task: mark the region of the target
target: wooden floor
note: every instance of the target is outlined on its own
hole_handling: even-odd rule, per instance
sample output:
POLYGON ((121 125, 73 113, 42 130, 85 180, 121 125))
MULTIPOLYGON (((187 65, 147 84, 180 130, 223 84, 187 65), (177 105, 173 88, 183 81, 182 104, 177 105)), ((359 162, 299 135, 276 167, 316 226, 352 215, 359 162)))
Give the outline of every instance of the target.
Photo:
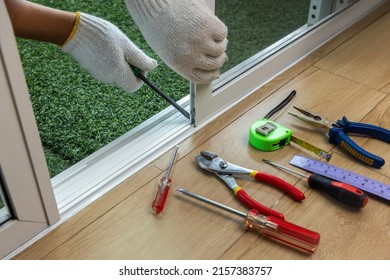
POLYGON ((163 215, 158 217, 152 213, 150 206, 159 180, 168 164, 170 152, 152 163, 15 257, 17 259, 251 259, 390 259, 390 205, 385 201, 371 196, 366 207, 359 210, 348 207, 317 191, 309 188, 303 179, 276 169, 263 163, 263 157, 288 167, 289 160, 298 153, 320 158, 293 144, 273 152, 262 152, 251 147, 248 143, 248 131, 251 124, 264 115, 295 89, 297 95, 289 106, 273 118, 278 123, 292 129, 296 136, 333 153, 330 163, 386 183, 390 184, 390 145, 377 140, 354 137, 357 142, 372 153, 381 155, 388 163, 380 169, 372 169, 352 159, 336 147, 328 143, 326 133, 312 128, 287 114, 293 105, 315 111, 335 120, 345 115, 352 121, 371 123, 390 129, 390 13, 382 10, 364 19, 275 79, 226 113, 180 144, 179 157, 172 171, 173 183, 163 215), (247 210, 219 179, 199 169, 194 158, 201 150, 214 151, 226 160, 245 167, 264 171, 276 175, 293 184, 305 193, 306 199, 298 203, 274 187, 246 179, 238 179, 238 183, 259 202, 285 214, 286 220, 320 233, 322 238, 315 254, 308 255, 279 244, 254 232, 247 231, 241 218, 177 194, 174 189, 181 187, 243 211, 247 210))

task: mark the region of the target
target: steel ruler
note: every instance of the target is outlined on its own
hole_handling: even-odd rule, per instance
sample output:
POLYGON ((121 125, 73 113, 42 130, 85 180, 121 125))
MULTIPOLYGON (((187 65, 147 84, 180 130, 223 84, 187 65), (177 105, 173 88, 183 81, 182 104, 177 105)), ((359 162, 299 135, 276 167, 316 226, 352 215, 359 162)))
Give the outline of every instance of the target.
POLYGON ((390 185, 344 169, 304 156, 300 155, 296 155, 290 162, 291 165, 301 168, 312 173, 316 173, 335 180, 352 185, 353 186, 367 192, 383 198, 390 201, 390 185))

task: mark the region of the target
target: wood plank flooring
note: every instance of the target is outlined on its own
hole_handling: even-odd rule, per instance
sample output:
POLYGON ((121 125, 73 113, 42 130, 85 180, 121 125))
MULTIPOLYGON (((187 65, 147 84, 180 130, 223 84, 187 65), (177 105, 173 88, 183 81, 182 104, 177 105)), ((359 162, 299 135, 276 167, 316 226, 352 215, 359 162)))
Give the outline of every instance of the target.
POLYGON ((266 114, 293 90, 297 90, 297 95, 289 106, 272 119, 278 123, 293 130, 293 134, 334 154, 329 163, 390 184, 390 145, 380 141, 358 137, 352 138, 369 151, 382 156, 388 163, 380 169, 369 168, 352 159, 338 148, 328 143, 326 133, 312 128, 287 114, 295 106, 315 111, 335 121, 345 115, 352 121, 372 123, 390 129, 390 32, 390 11, 371 22, 380 12, 376 12, 349 29, 259 90, 226 113, 180 144, 179 157, 172 171, 173 182, 166 207, 162 216, 153 215, 150 208, 156 186, 169 161, 170 153, 153 162, 103 197, 15 257, 17 259, 249 259, 390 259, 390 206, 388 202, 371 196, 366 207, 358 210, 346 206, 307 186, 303 178, 277 170, 261 161, 265 158, 286 166, 297 153, 319 158, 294 144, 273 152, 262 152, 251 147, 248 143, 248 131, 251 124, 266 114), (306 199, 299 203, 275 188, 247 179, 237 179, 238 183, 252 196, 265 205, 283 213, 288 221, 321 233, 322 238, 315 254, 308 255, 279 244, 253 232, 247 231, 241 218, 189 199, 175 192, 176 188, 181 187, 243 211, 247 210, 223 183, 214 176, 199 169, 193 157, 202 150, 214 151, 226 160, 251 169, 261 170, 276 175, 293 184, 305 193, 306 199))

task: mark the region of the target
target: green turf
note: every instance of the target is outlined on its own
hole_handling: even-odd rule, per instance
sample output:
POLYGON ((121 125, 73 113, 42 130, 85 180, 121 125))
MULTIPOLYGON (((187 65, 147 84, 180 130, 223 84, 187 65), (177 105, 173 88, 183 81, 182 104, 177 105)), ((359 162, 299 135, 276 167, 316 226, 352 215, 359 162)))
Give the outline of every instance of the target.
MULTIPOLYGON (((63 53, 57 46, 28 40, 18 39, 18 45, 33 106, 51 177, 54 176, 125 133, 168 106, 166 102, 146 86, 134 94, 127 94, 118 88, 98 82, 91 77, 69 56, 63 53)), ((225 71, 303 25, 306 21, 310 1, 290 0, 216 0, 216 13, 225 23, 229 29, 228 61, 223 69, 225 71)), ((187 95, 189 91, 189 83, 168 68, 147 45, 137 27, 132 21, 122 0, 77 0, 60 1, 48 0, 35 0, 34 2, 69 11, 82 11, 107 19, 119 27, 134 43, 159 62, 159 67, 147 76, 173 99, 178 100, 187 95)))
MULTIPOLYGON (((55 175, 112 141, 168 106, 166 102, 146 86, 134 94, 128 94, 118 88, 98 82, 81 69, 71 57, 63 53, 57 46, 45 43, 22 39, 18 39, 18 45, 35 114, 51 176, 55 175)), ((47 1, 41 0, 36 2, 48 6, 71 11, 83 11, 107 19, 115 24, 149 55, 158 60, 159 64, 158 68, 148 75, 150 79, 174 99, 178 100, 189 93, 189 84, 165 65, 161 61, 147 45, 137 27, 132 21, 122 0, 104 1, 85 0, 81 1, 47 1)))

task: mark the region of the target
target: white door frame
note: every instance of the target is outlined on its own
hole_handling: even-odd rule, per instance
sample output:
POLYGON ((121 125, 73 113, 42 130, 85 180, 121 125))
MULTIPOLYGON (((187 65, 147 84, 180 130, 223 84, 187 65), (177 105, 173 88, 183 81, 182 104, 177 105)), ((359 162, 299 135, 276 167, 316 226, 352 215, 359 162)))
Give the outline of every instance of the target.
POLYGON ((8 205, 11 209, 12 218, 0 226, 0 258, 4 257, 13 250, 49 226, 59 220, 59 214, 52 187, 34 115, 28 93, 22 68, 10 22, 4 2, 0 0, 0 135, 0 174, 7 197, 8 205))

